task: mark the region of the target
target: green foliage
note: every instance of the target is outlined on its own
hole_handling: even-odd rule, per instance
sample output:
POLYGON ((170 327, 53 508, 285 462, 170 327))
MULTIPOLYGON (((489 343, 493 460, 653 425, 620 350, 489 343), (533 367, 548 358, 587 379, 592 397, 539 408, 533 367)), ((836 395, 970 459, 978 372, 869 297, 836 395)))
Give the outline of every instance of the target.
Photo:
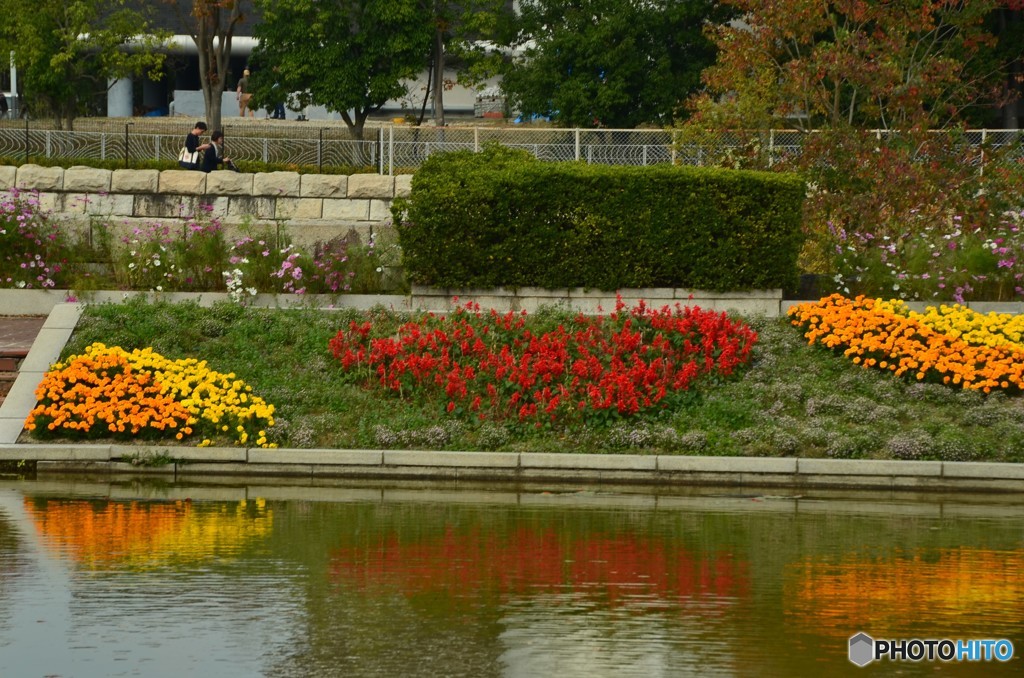
POLYGON ((432 156, 414 177, 410 199, 396 201, 393 209, 407 272, 412 282, 445 287, 590 287, 607 290, 650 287, 684 287, 715 290, 789 286, 796 279, 796 258, 801 244, 800 211, 804 193, 803 181, 792 175, 674 167, 624 167, 538 162, 523 152, 492 146, 480 153, 462 152, 432 156))
POLYGON ((288 105, 297 110, 312 103, 339 112, 359 139, 366 117, 389 100, 399 98, 407 92, 403 80, 415 78, 425 64, 433 33, 429 9, 416 0, 254 0, 264 19, 253 30, 260 43, 252 55, 253 104, 259 108, 281 100, 283 91, 289 93, 288 105))
POLYGON ((521 4, 521 14, 515 18, 518 41, 530 41, 522 56, 509 64, 501 84, 513 109, 525 115, 549 116, 563 126, 633 127, 641 123, 669 124, 676 116, 681 102, 700 87, 700 71, 714 62, 716 47, 702 33, 704 21, 724 21, 734 14, 714 0, 678 2, 623 2, 619 0, 535 0, 521 4))
POLYGON ((0 0, 0 11, 6 19, 0 34, 13 49, 29 104, 35 114, 52 113, 56 119, 71 128, 75 117, 89 112, 92 101, 106 92, 108 79, 143 73, 157 79, 165 55, 153 48, 166 33, 151 28, 143 11, 128 7, 126 0, 0 0), (129 50, 123 48, 130 41, 144 49, 129 50))

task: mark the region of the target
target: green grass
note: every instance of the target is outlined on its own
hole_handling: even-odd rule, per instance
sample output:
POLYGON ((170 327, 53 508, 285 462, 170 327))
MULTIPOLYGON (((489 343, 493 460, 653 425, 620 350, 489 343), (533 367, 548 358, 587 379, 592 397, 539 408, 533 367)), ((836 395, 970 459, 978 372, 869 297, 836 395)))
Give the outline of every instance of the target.
MULTIPOLYGON (((1024 461, 1024 409, 1022 399, 957 390, 935 384, 908 383, 885 373, 866 370, 823 348, 807 346, 800 334, 783 319, 747 318, 760 335, 751 366, 736 378, 701 387, 676 401, 674 409, 600 428, 532 429, 513 425, 456 420, 444 413, 442 403, 415 403, 362 388, 340 369, 328 350, 328 340, 351 320, 366 318, 395 327, 404 318, 383 309, 365 312, 352 311, 251 309, 225 303, 204 309, 195 304, 148 303, 137 299, 121 304, 89 306, 63 355, 79 352, 93 341, 130 348, 150 346, 171 359, 192 356, 209 361, 212 369, 235 373, 278 409, 270 440, 283 447, 395 448, 603 453, 788 456, 841 458, 1024 461)), ((547 327, 559 320, 559 311, 544 311, 535 319, 547 327)))

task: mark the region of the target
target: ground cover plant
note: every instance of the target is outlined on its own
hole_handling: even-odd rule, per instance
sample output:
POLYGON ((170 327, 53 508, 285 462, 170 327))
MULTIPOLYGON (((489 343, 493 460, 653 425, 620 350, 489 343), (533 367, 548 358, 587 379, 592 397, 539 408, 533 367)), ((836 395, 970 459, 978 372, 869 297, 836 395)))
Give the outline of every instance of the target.
MULTIPOLYGON (((198 357, 220 372, 232 371, 275 407, 275 425, 266 430, 268 443, 301 448, 399 448, 533 452, 730 455, 1024 461, 1024 410, 1019 399, 997 389, 990 393, 895 375, 890 370, 866 369, 817 344, 811 347, 788 319, 756 317, 742 319, 758 334, 747 365, 732 376, 679 393, 667 408, 655 407, 635 417, 593 418, 537 427, 537 419, 463 417, 446 411, 451 399, 442 394, 419 400, 386 395, 381 387, 365 388, 366 378, 347 371, 327 347, 340 331, 369 322, 380 336, 398 337, 400 328, 415 318, 379 308, 366 312, 307 309, 269 310, 224 303, 206 309, 194 304, 149 303, 138 298, 121 304, 89 305, 65 352, 65 358, 98 341, 130 350, 149 347, 170 358, 198 357)), ((546 308, 527 317, 526 325, 535 337, 574 324, 577 315, 546 308)))

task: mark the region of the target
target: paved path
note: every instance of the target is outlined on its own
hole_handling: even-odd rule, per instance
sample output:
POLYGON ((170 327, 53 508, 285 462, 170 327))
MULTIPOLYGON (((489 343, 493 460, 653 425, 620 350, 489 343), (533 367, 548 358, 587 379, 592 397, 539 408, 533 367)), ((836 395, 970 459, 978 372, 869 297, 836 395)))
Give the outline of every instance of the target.
POLYGON ((0 316, 0 404, 2 404, 17 377, 17 371, 20 363, 28 354, 38 334, 46 320, 45 316, 0 316))

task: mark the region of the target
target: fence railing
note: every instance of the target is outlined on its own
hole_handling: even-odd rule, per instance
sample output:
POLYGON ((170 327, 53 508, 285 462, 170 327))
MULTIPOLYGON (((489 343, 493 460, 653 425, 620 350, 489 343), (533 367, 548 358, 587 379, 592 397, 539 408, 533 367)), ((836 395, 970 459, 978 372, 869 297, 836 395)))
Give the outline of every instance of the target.
MULTIPOLYGON (((628 165, 685 164, 701 166, 732 151, 743 151, 750 138, 723 131, 698 143, 685 142, 678 131, 651 129, 566 129, 523 127, 412 127, 404 125, 367 126, 362 139, 354 138, 345 125, 318 126, 311 123, 244 122, 224 124, 227 154, 235 160, 310 166, 372 166, 381 174, 411 172, 433 153, 464 149, 478 150, 489 141, 527 150, 540 159, 550 161, 580 161, 595 164, 628 165)), ((59 130, 45 121, 0 121, 0 157, 108 160, 131 168, 147 161, 175 161, 191 124, 180 119, 164 119, 124 121, 92 118, 77 121, 75 130, 59 130)), ((1009 150, 1008 159, 1024 163, 1024 133, 1020 130, 980 130, 969 130, 962 139, 972 146, 1009 150)), ((772 130, 759 133, 759 143, 766 152, 769 164, 800 152, 807 133, 791 130, 772 130)), ((984 163, 984 154, 973 154, 972 163, 984 163)), ((889 132, 877 131, 880 138, 889 132)))

